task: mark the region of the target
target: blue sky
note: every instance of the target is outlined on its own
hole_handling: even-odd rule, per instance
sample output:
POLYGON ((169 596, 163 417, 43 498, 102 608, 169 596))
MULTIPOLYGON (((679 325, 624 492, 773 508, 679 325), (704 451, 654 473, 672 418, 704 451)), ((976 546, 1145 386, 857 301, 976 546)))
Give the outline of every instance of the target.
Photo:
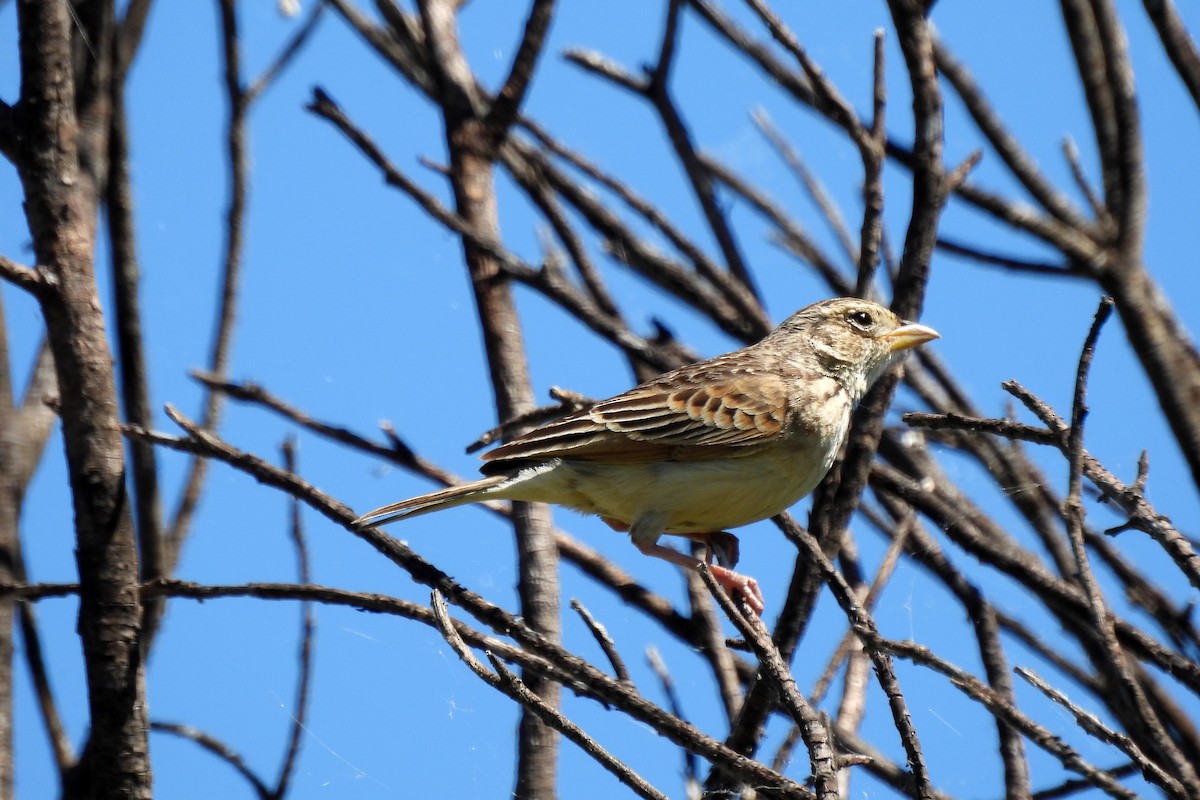
MULTIPOLYGON (((231 375, 256 381, 316 416, 369 433, 386 418, 418 452, 467 477, 476 463, 462 448, 495 422, 471 296, 458 243, 395 192, 329 126, 303 110, 315 84, 324 87, 403 169, 445 200, 445 185, 416 159, 444 160, 439 117, 413 89, 399 82, 332 13, 299 59, 253 110, 251 121, 253 171, 243 293, 231 375)), ((434 632, 416 624, 340 609, 320 609, 314 702, 292 797, 505 797, 511 782, 515 709, 472 676, 434 632)), ((216 3, 159 3, 129 86, 145 316, 156 408, 169 401, 195 416, 201 394, 185 373, 205 363, 215 303, 225 193, 216 3)), ((298 607, 291 604, 225 600, 173 603, 149 669, 151 716, 196 726, 224 739, 264 775, 275 773, 293 708, 298 607)), ((1008 400, 999 383, 1015 377, 1066 413, 1078 351, 1099 297, 1090 285, 1016 277, 937 255, 923 320, 943 333, 936 347, 984 411, 1001 415, 1008 400)), ((657 122, 644 104, 560 61, 564 47, 594 48, 634 71, 654 58, 662 22, 661 3, 565 1, 526 110, 559 137, 630 183, 712 248, 657 122)), ((789 105, 694 18, 688 18, 673 90, 698 143, 784 203, 830 251, 833 239, 751 123, 750 111, 763 106, 857 225, 860 170, 855 150, 812 115, 789 105)), ((1073 135, 1094 181, 1098 172, 1085 109, 1053 4, 1021 0, 1005 3, 938 3, 936 26, 1048 174, 1082 205, 1059 149, 1063 135, 1073 135)), ((1121 2, 1138 81, 1151 193, 1146 260, 1190 330, 1200 329, 1200 286, 1190 234, 1200 213, 1197 115, 1168 67, 1139 3, 1121 2)), ((1185 532, 1198 529, 1197 495, 1158 415, 1154 399, 1115 319, 1102 336, 1092 378, 1088 447, 1116 473, 1131 479, 1142 447, 1151 453, 1150 498, 1185 532)), ((294 579, 296 566, 287 542, 285 498, 224 467, 216 467, 178 576, 211 584, 294 579)), ((995 796, 1000 772, 967 757, 978 729, 991 744, 991 722, 941 679, 902 664, 899 672, 938 788, 970 796, 995 796)), ((534 293, 517 289, 538 397, 553 385, 603 397, 631 385, 620 356, 534 293)), ((512 535, 485 513, 466 507, 391 530, 461 582, 515 609, 512 535)), ((889 25, 883 2, 799 3, 786 16, 815 59, 857 108, 869 108, 871 33, 889 25)), ((655 641, 672 669, 692 722, 720 734, 718 698, 692 654, 656 636, 652 627, 566 566, 563 598, 578 597, 614 632, 645 694, 660 697, 640 650, 655 641)), ((876 615, 885 635, 919 640, 972 670, 978 667, 966 621, 939 588, 909 564, 899 569, 876 615)), ((26 500, 24 535, 32 580, 73 580, 71 515, 57 437, 26 500)), ((361 510, 427 490, 428 483, 302 434, 299 469, 321 488, 361 510)), ((316 582, 426 602, 429 595, 343 530, 307 514, 316 582)), ((589 701, 567 696, 566 712, 672 797, 680 794, 681 759, 650 731, 589 701)), ((764 238, 765 226, 734 202, 731 214, 775 320, 827 295, 823 287, 764 238)), ((247 796, 243 782, 192 744, 157 734, 152 740, 157 792, 163 797, 247 796)), ((82 740, 87 716, 71 599, 37 606, 60 706, 76 743, 82 740)), ((703 320, 606 262, 605 271, 628 318, 644 330, 655 316, 707 355, 737 346, 703 320)), ((504 75, 520 27, 508 4, 476 0, 463 14, 463 39, 476 72, 490 85, 504 75)), ((558 511, 556 521, 667 597, 683 600, 682 582, 671 566, 646 559, 597 522, 558 511)), ((48 797, 52 769, 27 680, 19 670, 17 758, 20 797, 48 797)), ((785 590, 794 551, 768 523, 743 530, 743 568, 763 584, 770 619, 785 590)), ((262 0, 240 4, 247 76, 258 75, 296 25, 262 0)), ((289 427, 253 409, 229 406, 221 432, 236 445, 274 459, 289 427)), ((812 686, 845 623, 827 595, 794 667, 801 687, 812 686)), ((29 298, 6 286, 2 289, 17 375, 22 376, 40 332, 41 316, 29 298)), ((1049 254, 954 205, 941 230, 1018 255, 1049 254)), ((505 242, 533 263, 539 259, 538 228, 511 184, 499 183, 505 242)), ((15 172, 0 166, 0 253, 29 261, 15 172)), ((613 796, 617 784, 569 744, 562 745, 564 797, 613 796)), ((889 39, 889 129, 900 141, 911 138, 906 84, 896 43, 889 39)), ((1154 548, 1126 533, 1120 546, 1179 599, 1188 588, 1154 548)), ((947 162, 956 163, 982 144, 953 97, 947 99, 947 162)), ((906 176, 889 166, 885 220, 893 244, 902 241, 909 200, 906 176)), ((16 98, 14 7, 0 8, 0 93, 16 98)), ((899 746, 876 691, 864 735, 898 759, 899 746)), ((1020 688, 1028 712, 1061 734, 1073 730, 1068 718, 1020 688)), ((971 179, 1020 198, 989 151, 971 179)), ((594 659, 602 658, 581 624, 566 618, 566 645, 594 659)), ((964 462, 947 455, 946 470, 970 490, 989 485, 964 462)), ((162 460, 171 509, 186 462, 165 455, 162 460)), ((1038 626, 1048 620, 1014 591, 1007 609, 1038 626)), ((858 538, 867 563, 876 563, 886 545, 864 528, 858 538)), ((1035 753, 1035 787, 1052 784, 1062 773, 1035 753)), ((1067 472, 1059 458, 1037 454, 1060 491, 1067 472)), ((1106 766, 1114 755, 1080 740, 1082 754, 1106 766)), ((1012 585, 976 568, 973 574, 988 589, 1012 585)), ((1200 31, 1200 11, 1181 3, 1192 32, 1200 31)), ((857 777, 856 790, 886 797, 869 778, 857 777)), ((987 508, 1005 523, 1014 519, 996 497, 987 508)), ((1043 667, 1014 646, 1013 663, 1043 667)), ((787 730, 777 723, 770 730, 768 752, 787 730)), ((950 548, 956 564, 972 570, 971 558, 950 548)), ((1107 512, 1088 509, 1100 526, 1107 512)))

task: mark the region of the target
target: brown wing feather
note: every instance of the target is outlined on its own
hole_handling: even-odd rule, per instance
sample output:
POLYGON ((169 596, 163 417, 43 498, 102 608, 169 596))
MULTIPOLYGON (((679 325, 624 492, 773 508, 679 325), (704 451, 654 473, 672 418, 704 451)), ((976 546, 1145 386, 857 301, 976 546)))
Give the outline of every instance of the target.
POLYGON ((740 359, 721 358, 675 370, 590 408, 545 425, 484 455, 484 473, 497 473, 527 461, 558 457, 605 462, 635 462, 649 460, 702 460, 736 453, 740 448, 777 439, 783 435, 787 422, 788 383, 777 370, 747 370, 740 359))

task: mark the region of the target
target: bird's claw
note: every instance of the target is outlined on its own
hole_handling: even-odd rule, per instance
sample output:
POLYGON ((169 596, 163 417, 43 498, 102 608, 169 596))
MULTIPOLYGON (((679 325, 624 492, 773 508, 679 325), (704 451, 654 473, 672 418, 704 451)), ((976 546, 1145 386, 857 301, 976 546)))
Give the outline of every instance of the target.
POLYGON ((720 566, 710 566, 711 573, 719 585, 733 598, 741 598, 757 616, 761 616, 765 608, 765 601, 756 579, 735 572, 720 566))

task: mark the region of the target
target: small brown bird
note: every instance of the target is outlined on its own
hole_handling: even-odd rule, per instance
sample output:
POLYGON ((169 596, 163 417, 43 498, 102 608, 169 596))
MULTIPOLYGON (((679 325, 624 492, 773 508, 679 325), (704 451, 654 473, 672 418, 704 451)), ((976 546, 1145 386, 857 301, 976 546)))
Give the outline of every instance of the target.
POLYGON ((355 524, 381 524, 463 504, 498 499, 552 503, 599 516, 616 530, 627 531, 640 551, 695 570, 702 562, 657 542, 663 532, 705 542, 722 565, 710 567, 715 578, 730 594, 743 596, 756 613, 763 612, 763 597, 754 579, 731 571, 737 560, 738 539, 724 530, 775 516, 809 493, 824 477, 845 440, 853 407, 899 353, 940 336, 929 327, 904 321, 877 303, 851 297, 822 301, 798 311, 757 344, 669 372, 587 409, 551 422, 483 455, 483 479, 384 506, 360 517, 355 524))

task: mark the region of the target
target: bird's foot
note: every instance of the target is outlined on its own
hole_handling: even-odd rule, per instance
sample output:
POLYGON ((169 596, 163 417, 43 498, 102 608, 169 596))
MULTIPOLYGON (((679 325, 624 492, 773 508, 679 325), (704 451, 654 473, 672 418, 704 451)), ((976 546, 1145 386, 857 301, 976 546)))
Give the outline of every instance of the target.
POLYGON ((734 599, 741 597, 757 616, 761 616, 765 608, 765 601, 757 582, 754 578, 740 574, 721 566, 710 566, 709 568, 713 577, 722 588, 734 599))
POLYGON ((707 565, 702 561, 665 546, 654 544, 637 546, 639 550, 644 554, 665 560, 695 571, 699 571, 707 568, 721 587, 733 598, 742 598, 756 615, 761 615, 765 607, 763 596, 755 579, 742 575, 722 566, 707 565))

